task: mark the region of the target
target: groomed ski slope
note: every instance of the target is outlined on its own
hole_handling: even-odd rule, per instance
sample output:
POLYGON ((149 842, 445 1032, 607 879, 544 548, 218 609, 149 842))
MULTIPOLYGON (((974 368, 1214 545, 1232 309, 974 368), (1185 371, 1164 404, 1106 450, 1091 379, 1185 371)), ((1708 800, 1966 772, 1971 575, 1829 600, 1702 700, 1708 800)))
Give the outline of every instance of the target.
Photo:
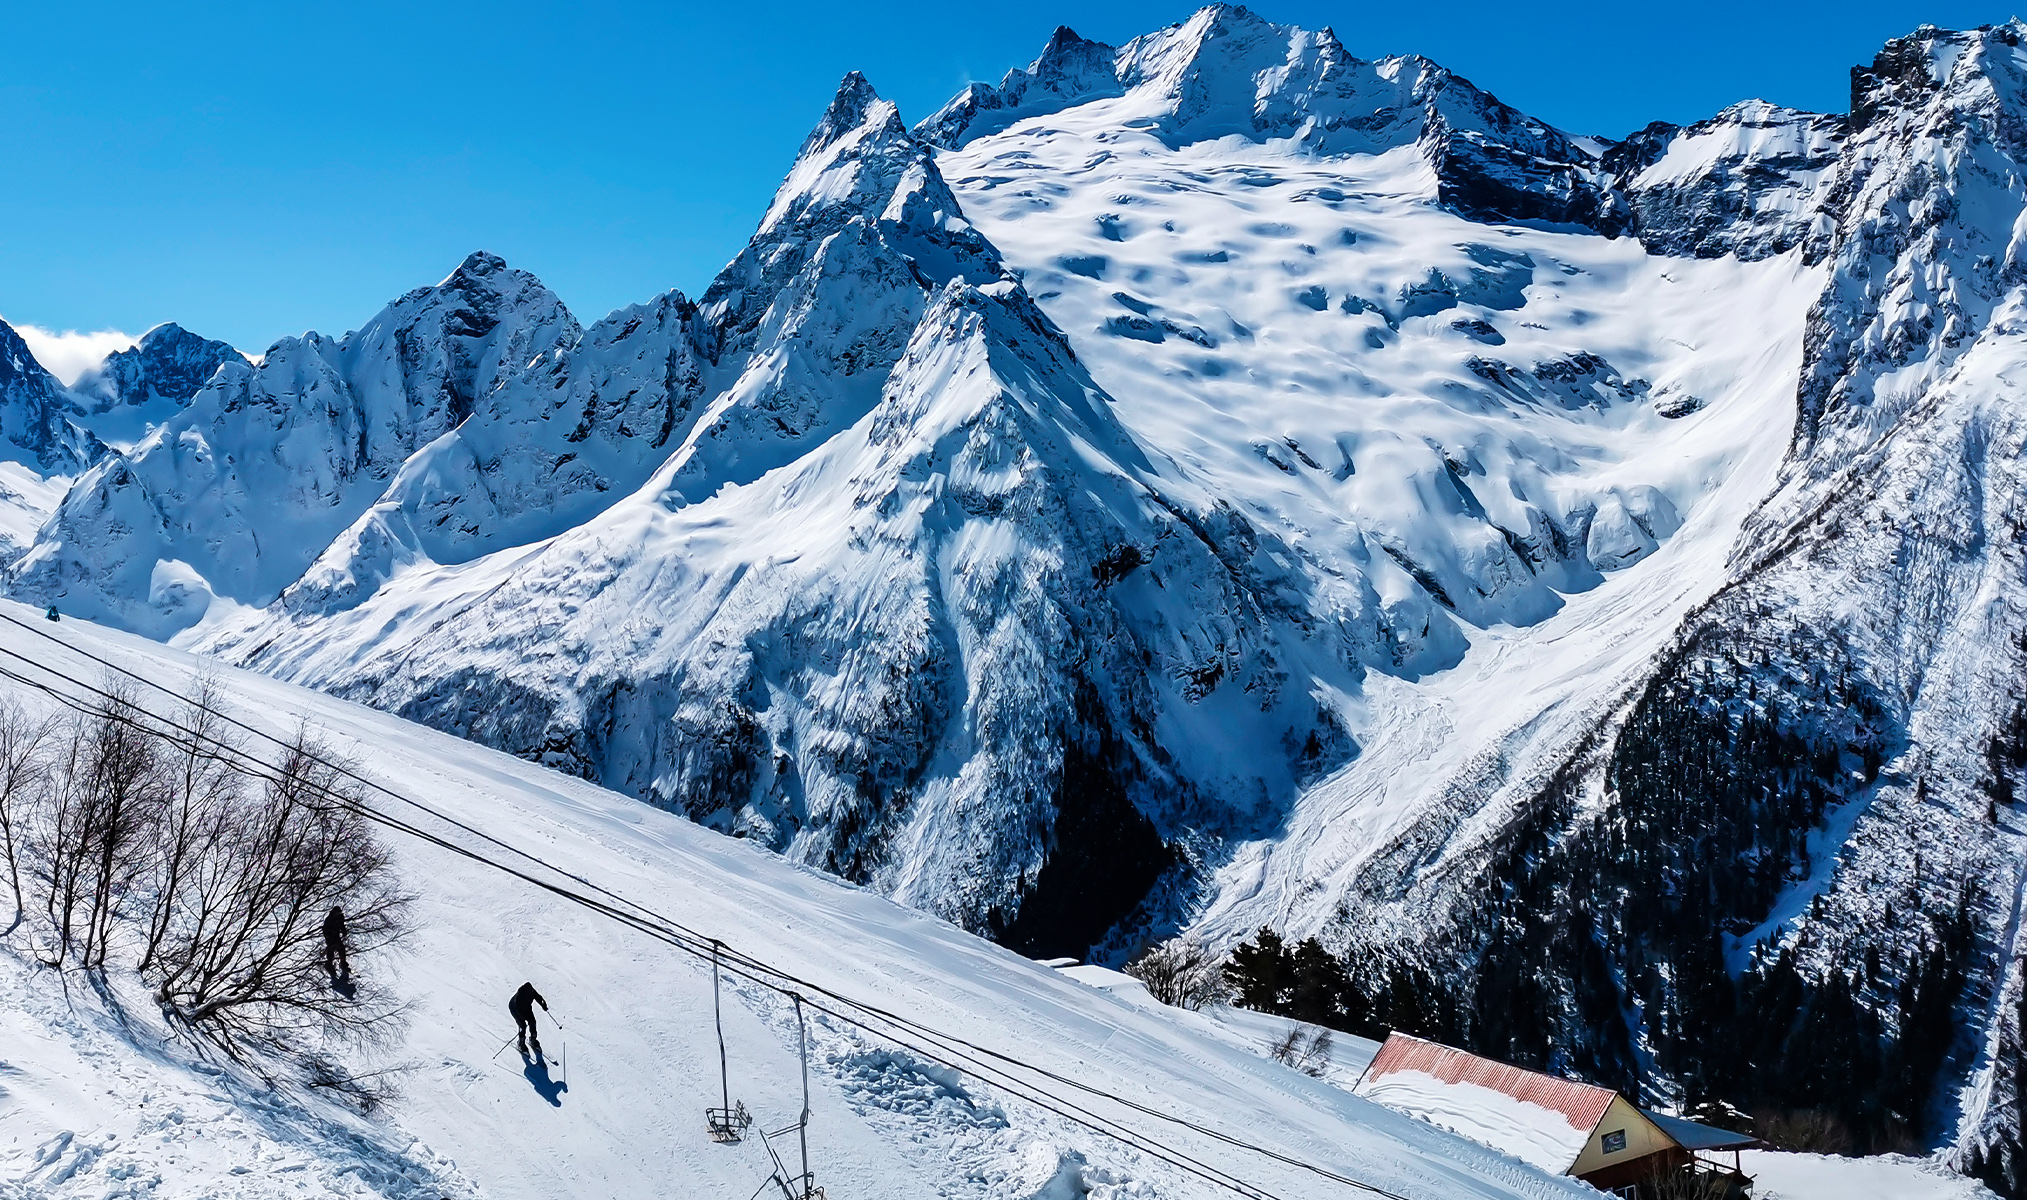
MULTIPOLYGON (((128 994, 126 1035, 88 988, 74 985, 69 1006, 55 977, 0 954, 0 1177, 16 1196, 213 1196, 340 1195, 538 1197, 751 1197, 769 1173, 759 1139, 728 1147, 707 1140, 701 1114, 718 1089, 709 966, 588 910, 426 843, 388 834, 417 903, 418 931, 406 950, 356 964, 389 981, 413 1006, 399 1099, 371 1120, 262 1090, 163 1036, 143 997, 128 994), (567 1049, 567 1089, 545 1099, 509 1051, 490 1058, 511 1030, 505 999, 526 978, 549 998, 567 1049)), ((0 650, 94 681, 104 670, 44 638, 45 633, 180 690, 207 671, 242 719, 284 736, 303 721, 355 757, 374 779, 541 858, 559 884, 576 874, 809 981, 1248 1142, 1413 1197, 1555 1197, 1593 1194, 1274 1064, 1228 1024, 1116 997, 880 898, 623 797, 387 715, 76 621, 47 625, 35 611, 6 603, 0 650)), ((960 1076, 821 1019, 812 1020, 811 1167, 831 1198, 979 1197, 1044 1200, 1232 1194, 960 1076)), ((735 1093, 769 1129, 793 1122, 799 1101, 792 1008, 774 993, 727 983, 725 1019, 735 1093)), ((1283 1198, 1366 1194, 1086 1095, 1085 1105, 1283 1198)))

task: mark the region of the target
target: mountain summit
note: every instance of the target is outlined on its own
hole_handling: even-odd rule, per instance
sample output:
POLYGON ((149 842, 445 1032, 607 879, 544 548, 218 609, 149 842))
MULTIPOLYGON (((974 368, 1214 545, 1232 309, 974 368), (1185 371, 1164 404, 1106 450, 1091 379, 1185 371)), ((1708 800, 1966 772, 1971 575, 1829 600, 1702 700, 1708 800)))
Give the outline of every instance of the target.
POLYGON ((343 336, 283 339, 254 366, 206 345, 173 352, 150 393, 179 407, 131 449, 108 454, 68 422, 85 409, 0 336, 0 400, 21 471, 77 478, 8 569, 12 592, 322 688, 600 782, 1030 951, 1115 961, 1177 935, 1222 951, 1268 925, 1330 960, 1341 1024, 1374 1019, 1644 1096, 1831 1115, 1859 1150, 1922 1146, 2020 1196, 2022 791, 2027 767, 2020 402, 2027 55, 2019 23, 1895 39, 1855 79, 1849 114, 1812 114, 1749 99, 1686 127, 1657 122, 1618 140, 1563 133, 1422 57, 1355 58, 1338 38, 1221 4, 1114 48, 1060 27, 1029 65, 967 89, 913 127, 857 73, 845 76, 744 247, 697 299, 670 292, 583 328, 536 279, 482 253, 343 336))

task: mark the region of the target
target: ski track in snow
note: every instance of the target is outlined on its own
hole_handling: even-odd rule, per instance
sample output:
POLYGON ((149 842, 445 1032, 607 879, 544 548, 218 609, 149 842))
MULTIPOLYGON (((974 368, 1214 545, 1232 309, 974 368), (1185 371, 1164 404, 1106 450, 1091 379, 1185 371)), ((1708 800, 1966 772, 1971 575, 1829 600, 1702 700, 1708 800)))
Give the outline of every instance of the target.
MULTIPOLYGON (((719 1097, 708 966, 513 880, 426 846, 396 839, 397 860, 420 898, 415 941, 359 968, 384 974, 413 1007, 400 1098, 370 1122, 265 1096, 233 1075, 189 1066, 190 1048, 161 1043, 145 1002, 127 1006, 137 1031, 121 1035, 8 957, 0 978, 11 1016, 1 1046, 6 1174, 25 1195, 261 1196, 299 1194, 571 1196, 750 1195, 767 1174, 758 1138, 727 1148, 707 1141, 701 1111, 719 1097), (511 1030, 504 999, 524 977, 544 991, 569 1050, 568 1086, 551 1106, 514 1064, 487 1059, 511 1030)), ((823 985, 1149 1104, 1415 1197, 1579 1197, 1578 1189, 1265 1060, 1263 1046, 1203 1018, 1111 996, 883 899, 620 796, 374 711, 78 622, 48 630, 178 689, 202 670, 221 682, 237 716, 280 734, 305 718, 381 780, 538 855, 554 873, 577 873, 823 985)), ((810 1146, 816 1176, 837 1196, 1005 1198, 1209 1196, 1226 1194, 988 1088, 814 1017, 810 1146)), ((800 1104, 793 1010, 779 995, 729 986, 724 1009, 735 1093, 770 1130, 792 1122, 800 1104)), ((1155 1123, 1157 1143, 1223 1165, 1283 1195, 1325 1195, 1314 1178, 1155 1123)), ((0 624, 0 645, 91 679, 98 669, 15 626, 0 624)))

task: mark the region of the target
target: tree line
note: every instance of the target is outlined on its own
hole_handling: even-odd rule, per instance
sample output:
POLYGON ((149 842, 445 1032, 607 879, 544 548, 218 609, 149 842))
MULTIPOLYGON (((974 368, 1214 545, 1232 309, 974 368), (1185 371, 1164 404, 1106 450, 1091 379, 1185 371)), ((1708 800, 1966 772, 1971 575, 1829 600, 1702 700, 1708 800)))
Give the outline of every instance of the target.
MULTIPOLYGON (((1550 781, 1492 858, 1450 926, 1354 941, 1334 951, 1315 938, 1294 942, 1264 928, 1220 962, 1165 946, 1147 958, 1170 965, 1194 955, 1184 974, 1248 1007, 1375 1039, 1396 1028, 1518 1065, 1598 1082, 1634 1098, 1755 1115, 1759 1133, 1797 1148, 1858 1154, 1922 1146, 1940 1081, 1960 1038, 1957 1016, 1978 959, 1979 880, 1950 878, 1916 861, 1913 891, 1887 899, 1884 918, 1831 957, 1739 943, 1798 882, 1820 878, 1828 865, 1812 859, 1809 837, 1833 809, 1873 788, 1900 734, 1850 654, 1832 639, 1771 630, 1749 643, 1706 638, 1678 648, 1597 758, 1572 764, 1550 781), (1583 802, 1601 769, 1610 805, 1583 802)), ((2027 717, 2016 716, 1993 737, 1981 786, 1996 806, 2014 802, 2013 781, 2027 762, 2027 717)), ((1817 897, 1800 944, 1813 945, 1824 902, 1817 897)))

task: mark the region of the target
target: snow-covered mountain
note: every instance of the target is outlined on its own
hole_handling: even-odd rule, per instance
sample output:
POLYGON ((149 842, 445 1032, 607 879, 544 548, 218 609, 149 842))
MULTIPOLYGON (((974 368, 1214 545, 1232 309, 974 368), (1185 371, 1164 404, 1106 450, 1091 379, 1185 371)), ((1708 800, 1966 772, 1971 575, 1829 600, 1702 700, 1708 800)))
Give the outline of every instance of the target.
POLYGON ((77 407, 63 386, 39 363, 13 328, 0 321, 0 457, 45 475, 71 475, 81 470, 104 454, 105 446, 73 418, 77 407))
MULTIPOLYGON (((749 1196, 771 1173, 761 1129, 800 1166, 793 1126, 804 1104, 797 1015, 788 998, 730 973, 715 997, 712 965, 542 888, 607 888, 615 903, 645 905, 815 987, 963 1040, 976 1052, 878 1036, 893 1028, 810 992, 807 1148, 816 1183, 833 1195, 915 1200, 1210 1200, 1235 1194, 1173 1165, 1179 1157, 1281 1197, 1341 1190, 1308 1167, 1347 1176, 1411 1200, 1580 1200, 1589 1191, 1268 1059, 1279 1021, 1261 1016, 1240 1026, 1098 989, 881 898, 616 794, 379 713, 72 620, 51 627, 62 648, 37 635, 38 613, 5 604, 0 651, 89 682, 107 661, 180 691, 203 675, 226 714, 276 736, 306 727, 439 816, 388 803, 455 844, 509 861, 524 879, 406 836, 385 838, 403 884, 417 895, 412 941, 353 959, 358 976, 410 1006, 403 1041, 353 1065, 398 1081, 398 1095, 366 1115, 317 1088, 264 1078, 168 1028, 124 967, 68 994, 12 944, 0 948, 0 1196, 65 1200, 137 1194, 210 1200, 266 1200, 277 1195, 532 1200, 558 1197, 749 1196), (540 1067, 515 1055, 504 1000, 524 978, 542 991, 540 1067), (718 1144, 705 1132, 703 1108, 720 1104, 719 1003, 730 1089, 756 1121, 740 1143, 718 1144), (818 1005, 861 1017, 864 1029, 816 1012, 818 1005), (991 1080, 949 1065, 1005 1067, 991 1080)), ((7 680, 0 692, 11 703, 53 708, 48 697, 7 680)), ((31 678, 80 692, 33 668, 31 678)))
POLYGON ((559 343, 575 343, 581 330, 564 306, 534 278, 482 253, 472 255, 438 286, 412 290, 359 329, 336 340, 316 334, 281 339, 269 348, 258 365, 227 361, 182 410, 125 453, 108 456, 80 476, 15 570, 20 592, 47 595, 69 611, 160 635, 175 632, 217 597, 252 605, 270 604, 381 493, 411 455, 471 417, 479 401, 559 343))
POLYGON ((2027 847, 2010 801, 2026 759, 2016 407, 2027 80, 2018 24, 1896 39, 1856 81, 1849 115, 1806 114, 1756 101, 1617 141, 1558 132, 1423 58, 1356 59, 1339 40, 1222 4, 1115 49, 1060 29, 1030 66, 968 89, 912 128, 856 74, 842 82, 747 246, 695 302, 673 292, 583 329, 536 280, 483 253, 342 339, 284 339, 255 366, 229 361, 163 426, 83 473, 9 573, 12 592, 380 707, 609 785, 1030 950, 1114 955, 1179 929, 1222 947, 1267 924, 1339 949, 1367 985, 1410 972, 1445 1035, 1666 1098, 1743 1098, 1839 1113, 1868 1145, 1946 1146, 1959 1165, 2010 1181, 2019 1138, 2022 971, 2014 941, 2027 847), (1754 1043, 1754 1063, 1804 1061, 1840 1013, 1869 1030, 1870 1076, 1759 1079, 1703 1048, 1754 1043))
POLYGON ((76 418, 102 440, 123 449, 131 446, 151 429, 178 413, 226 363, 243 363, 243 357, 227 343, 203 338, 171 322, 147 330, 133 347, 116 351, 78 377, 69 388, 82 414, 76 418))

